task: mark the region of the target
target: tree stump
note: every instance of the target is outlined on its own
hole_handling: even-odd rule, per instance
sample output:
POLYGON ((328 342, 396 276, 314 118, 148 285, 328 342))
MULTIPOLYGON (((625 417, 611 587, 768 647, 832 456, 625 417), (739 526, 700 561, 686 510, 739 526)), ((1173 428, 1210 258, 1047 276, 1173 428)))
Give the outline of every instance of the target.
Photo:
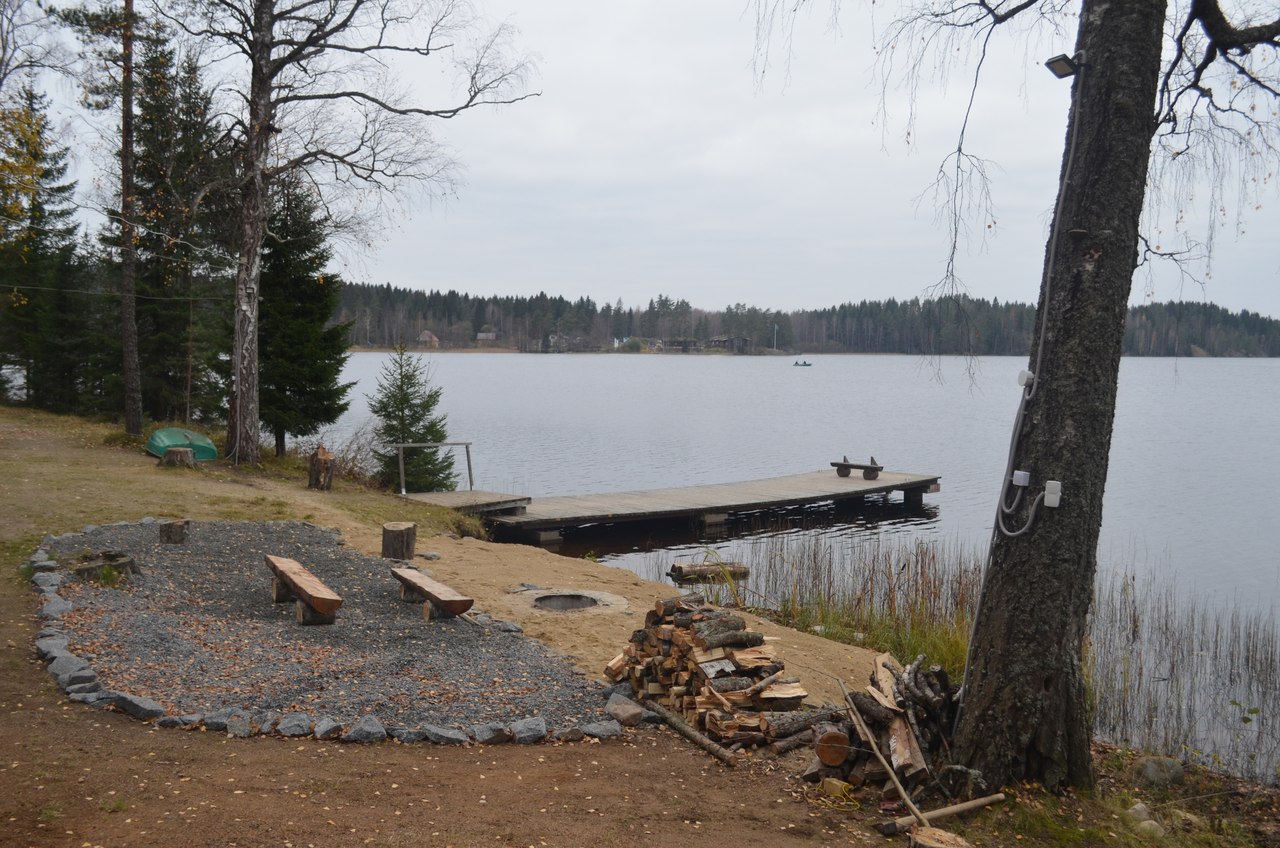
POLYGON ((381 554, 383 558, 412 561, 415 555, 416 537, 416 524, 409 522, 387 522, 383 526, 381 554))
POLYGON ((309 461, 309 488, 327 491, 331 490, 335 455, 320 445, 311 455, 309 461))
POLYGON ((194 449, 190 448, 184 448, 172 447, 166 449, 158 464, 162 466, 173 467, 181 467, 196 468, 194 453, 194 449))
POLYGON ((168 544, 181 544, 186 542, 189 525, 189 520, 184 519, 160 522, 159 526, 160 542, 168 544))

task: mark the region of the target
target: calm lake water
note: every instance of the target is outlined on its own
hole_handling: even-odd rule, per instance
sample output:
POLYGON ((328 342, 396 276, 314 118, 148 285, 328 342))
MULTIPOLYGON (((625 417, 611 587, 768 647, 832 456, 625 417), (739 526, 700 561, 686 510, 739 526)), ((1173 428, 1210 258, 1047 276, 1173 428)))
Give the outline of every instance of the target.
MULTIPOLYGON (((942 475, 942 492, 926 496, 926 511, 911 516, 896 512, 827 529, 826 533, 900 534, 982 546, 989 534, 1019 391, 1015 376, 1025 365, 1024 357, 925 360, 908 356, 806 356, 812 368, 793 367, 793 358, 659 355, 560 355, 437 353, 428 356, 433 382, 442 387, 450 439, 472 442, 476 488, 533 496, 590 493, 737 481, 824 469, 844 454, 857 461, 872 455, 889 470, 942 475)), ((1273 489, 1280 481, 1280 359, 1124 359, 1100 547, 1103 566, 1166 573, 1183 591, 1227 603, 1272 608, 1280 598, 1280 523, 1272 512, 1273 489)), ((368 419, 366 396, 373 393, 385 353, 353 353, 343 379, 357 381, 350 410, 328 438, 333 442, 368 419)), ((637 552, 604 557, 646 574, 656 560, 670 564, 673 551, 637 552)))

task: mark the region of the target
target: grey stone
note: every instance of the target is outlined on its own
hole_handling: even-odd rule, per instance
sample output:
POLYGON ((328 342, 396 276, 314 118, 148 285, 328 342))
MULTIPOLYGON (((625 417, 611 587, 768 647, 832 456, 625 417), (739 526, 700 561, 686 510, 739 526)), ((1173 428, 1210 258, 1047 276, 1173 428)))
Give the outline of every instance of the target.
POLYGON ((309 735, 312 729, 312 722, 310 717, 307 713, 299 712, 291 712, 281 717, 275 726, 275 732, 285 737, 297 737, 309 735))
POLYGON ((69 685, 64 688, 68 695, 86 694, 103 691, 103 687, 100 682, 95 679, 91 681, 69 685))
POLYGON ((331 717, 325 716, 320 718, 315 722, 314 731, 315 738, 320 739, 332 739, 342 734, 342 725, 331 717))
POLYGON ((97 692, 80 693, 69 695, 69 700, 76 702, 84 703, 96 708, 105 709, 114 705, 115 699, 119 693, 109 690, 95 691, 97 692))
POLYGON ((231 736, 238 738, 250 738, 253 734, 253 726, 250 715, 241 712, 237 712, 228 717, 226 723, 226 732, 231 736))
POLYGON ((36 563, 32 563, 32 568, 38 573, 51 573, 56 571, 59 567, 59 563, 52 560, 45 560, 36 563))
POLYGON ((389 736, 404 744, 411 744, 422 742, 426 737, 426 731, 419 728, 393 727, 387 730, 389 736))
POLYGON ((252 722, 259 732, 264 734, 271 733, 282 715, 278 712, 269 710, 264 712, 256 714, 252 717, 252 722))
POLYGON ((83 535, 91 533, 99 529, 97 525, 90 524, 85 526, 81 529, 80 534, 83 535))
POLYGON ((63 584, 64 579, 61 574, 49 572, 38 572, 32 576, 31 581, 37 588, 43 591, 54 591, 63 584))
POLYGON ((1159 824, 1153 820, 1140 821, 1135 829, 1141 835, 1152 838, 1163 838, 1166 834, 1165 829, 1159 824))
POLYGON ((64 654, 56 657, 47 667, 48 673, 56 678, 74 671, 89 667, 87 662, 83 659, 77 656, 70 654, 64 654))
POLYGON ((499 619, 492 619, 491 628, 496 631, 501 632, 520 634, 524 632, 522 628, 516 623, 499 619))
POLYGON ((606 739, 620 737, 623 733, 622 727, 616 720, 607 720, 585 724, 581 726, 583 733, 587 736, 600 739, 606 739))
POLYGON ((166 715, 160 718, 156 723, 158 727, 167 728, 185 728, 199 723, 202 718, 199 714, 187 714, 179 716, 166 715))
POLYGON ((86 666, 64 674, 58 675, 57 680, 59 687, 69 691, 69 687, 91 683, 97 681, 97 674, 90 668, 86 666))
POLYGON ((1151 820, 1152 816, 1148 807, 1143 802, 1137 802, 1126 811, 1128 816, 1136 822, 1141 822, 1151 820))
POLYGON ((146 720, 159 717, 165 714, 166 710, 162 705, 147 698, 126 693, 116 693, 114 699, 114 706, 138 719, 146 720))
POLYGON ((666 722, 660 715, 653 711, 648 709, 643 709, 642 722, 651 725, 662 725, 666 722))
POLYGON ((38 549, 28 557, 28 562, 32 564, 49 560, 49 556, 47 550, 43 549, 38 549))
POLYGON ((484 744, 499 744, 511 742, 514 738, 513 734, 506 726, 496 723, 489 723, 473 727, 473 734, 477 743, 484 744))
POLYGON ((147 525, 154 524, 156 521, 155 517, 147 516, 139 520, 138 525, 147 525))
POLYGON ((425 738, 437 744, 467 745, 471 740, 467 734, 457 729, 427 724, 422 727, 425 738))
POLYGON ((552 737, 555 741, 562 742, 576 742, 581 741, 587 737, 582 729, 577 727, 559 729, 554 732, 552 737))
POLYGON ((41 617, 48 619, 60 618, 64 614, 71 611, 74 605, 57 595, 53 595, 46 600, 42 606, 40 612, 41 617))
POLYGON ((68 648, 69 642, 65 636, 46 636, 35 640, 35 649, 38 656, 43 660, 50 661, 60 656, 69 654, 68 648))
POLYGON ((1141 757, 1136 764, 1136 770, 1139 781, 1147 785, 1157 787, 1165 787, 1182 783, 1185 777, 1184 768, 1178 760, 1165 757, 1141 757))
POLYGON ((629 682, 621 682, 605 687, 601 690, 603 699, 609 700, 615 695, 619 695, 628 698, 632 697, 633 691, 629 682))
POLYGON ((203 722, 206 729, 213 732, 224 732, 227 730, 228 720, 232 713, 231 710, 224 709, 212 712, 204 716, 203 722))
POLYGON ((614 694, 609 699, 605 708, 606 713, 624 727, 636 727, 642 722, 645 710, 629 698, 614 694))
POLYGON ((437 561, 441 559, 441 554, 433 551, 418 553, 418 556, 428 561, 437 561))
POLYGON ((44 625, 36 634, 36 639, 41 639, 53 637, 56 638, 67 638, 65 629, 60 621, 44 625))
POLYGON ((515 742, 521 744, 531 744, 543 741, 548 734, 548 730, 545 719, 539 715, 522 719, 511 724, 510 729, 515 742))
POLYGON ((375 716, 367 715, 362 717, 349 729, 341 737, 340 742, 379 742, 385 740, 387 735, 384 727, 375 716))

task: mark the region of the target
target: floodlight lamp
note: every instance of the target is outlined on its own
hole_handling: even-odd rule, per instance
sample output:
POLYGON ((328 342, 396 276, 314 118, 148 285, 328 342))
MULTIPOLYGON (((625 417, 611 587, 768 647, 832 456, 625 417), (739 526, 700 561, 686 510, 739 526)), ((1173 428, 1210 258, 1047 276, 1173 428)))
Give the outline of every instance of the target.
POLYGON ((1061 54, 1046 61, 1045 66, 1059 79, 1066 78, 1074 75, 1079 71, 1080 65, 1071 57, 1061 54))

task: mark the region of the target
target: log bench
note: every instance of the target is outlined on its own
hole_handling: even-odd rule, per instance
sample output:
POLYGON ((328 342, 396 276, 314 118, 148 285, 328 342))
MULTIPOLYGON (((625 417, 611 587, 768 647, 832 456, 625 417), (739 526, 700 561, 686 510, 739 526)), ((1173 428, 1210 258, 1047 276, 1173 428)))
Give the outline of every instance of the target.
POLYGON ((829 464, 836 469, 837 476, 842 477, 849 477, 853 469, 861 470, 863 478, 869 480, 873 480, 877 479, 879 472, 883 470, 883 466, 875 464, 873 459, 871 463, 867 464, 855 463, 847 461, 834 461, 829 464))
POLYGON ((423 618, 430 620, 433 608, 443 617, 453 617, 467 612, 474 604, 474 599, 462 595, 451 588, 428 577, 417 569, 396 567, 391 569, 391 573, 401 584, 401 600, 408 602, 423 602, 423 618))
POLYGON ((302 625, 320 625, 333 624, 338 610, 344 602, 341 598, 301 564, 292 559, 265 554, 266 565, 273 571, 272 599, 276 604, 296 600, 297 622, 302 625))

